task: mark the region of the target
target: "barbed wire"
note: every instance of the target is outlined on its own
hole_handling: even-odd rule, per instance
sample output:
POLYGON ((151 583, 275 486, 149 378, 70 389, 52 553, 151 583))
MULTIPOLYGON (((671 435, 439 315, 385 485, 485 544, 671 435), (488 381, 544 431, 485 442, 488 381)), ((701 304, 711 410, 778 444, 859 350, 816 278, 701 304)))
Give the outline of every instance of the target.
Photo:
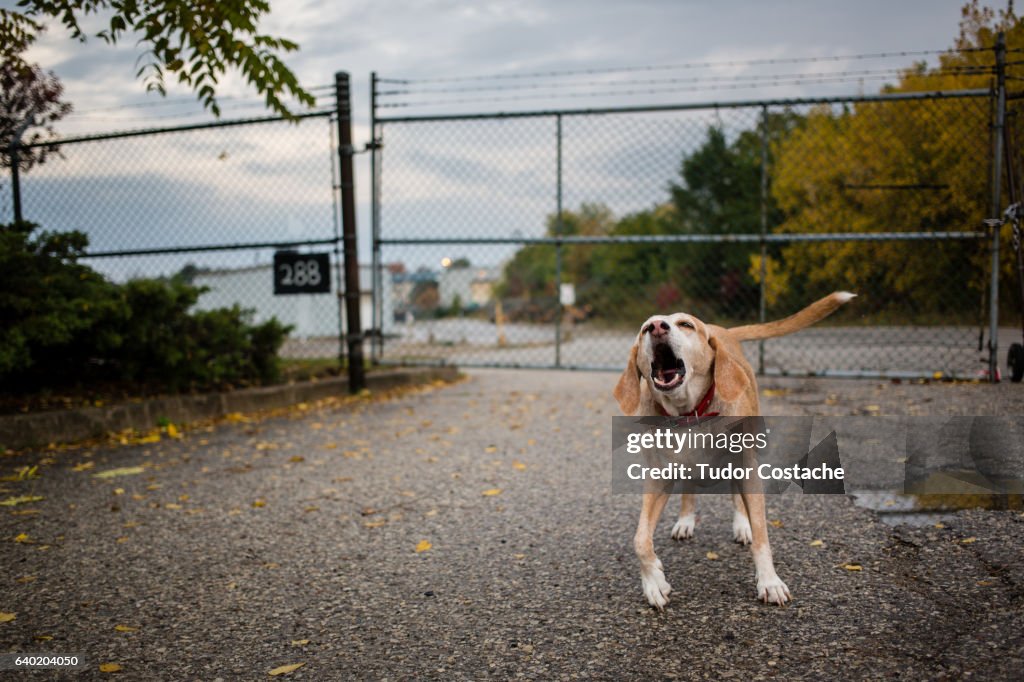
POLYGON ((609 97, 668 94, 675 93, 749 89, 767 87, 852 83, 867 81, 888 80, 889 74, 857 77, 813 78, 779 79, 746 83, 733 83, 692 87, 679 87, 563 93, 556 95, 548 93, 528 94, 512 96, 453 98, 434 100, 378 103, 378 108, 403 108, 478 103, 493 103, 555 97, 574 99, 593 97, 609 97))
MULTIPOLYGON (((479 92, 490 92, 577 88, 699 83, 772 81, 784 78, 828 78, 873 76, 877 75, 898 76, 906 74, 912 67, 849 71, 778 74, 751 74, 731 76, 705 76, 644 79, 624 81, 583 81, 567 83, 539 83, 468 86, 452 88, 410 88, 399 90, 377 91, 377 97, 384 97, 415 94, 437 94, 479 92)), ((994 68, 985 66, 972 66, 970 67, 958 67, 911 75, 930 77, 952 75, 985 75, 994 73, 994 68)))
POLYGON ((670 65, 649 65, 575 69, 449 77, 420 78, 418 79, 381 77, 376 81, 397 84, 447 83, 494 80, 542 78, 557 78, 581 75, 696 69, 705 68, 829 62, 940 55, 955 52, 965 53, 992 50, 988 48, 950 48, 941 50, 924 50, 870 53, 850 55, 817 56, 782 58, 768 58, 741 60, 693 62, 670 65))

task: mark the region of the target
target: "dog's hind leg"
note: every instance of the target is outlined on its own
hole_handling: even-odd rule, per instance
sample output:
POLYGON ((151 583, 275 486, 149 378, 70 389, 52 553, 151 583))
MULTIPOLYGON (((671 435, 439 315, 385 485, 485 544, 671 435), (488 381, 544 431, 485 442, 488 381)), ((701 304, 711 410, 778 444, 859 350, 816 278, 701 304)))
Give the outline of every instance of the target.
POLYGON ((671 535, 673 539, 680 540, 692 538, 694 534, 695 524, 695 517, 696 495, 685 491, 681 496, 681 504, 680 513, 677 521, 672 529, 671 535))
POLYGON ((668 490, 644 492, 641 514, 634 539, 634 548, 641 565, 641 577, 644 594, 649 603, 661 611, 668 602, 671 587, 666 580, 661 562, 655 554, 653 544, 653 534, 659 518, 669 497, 668 490))

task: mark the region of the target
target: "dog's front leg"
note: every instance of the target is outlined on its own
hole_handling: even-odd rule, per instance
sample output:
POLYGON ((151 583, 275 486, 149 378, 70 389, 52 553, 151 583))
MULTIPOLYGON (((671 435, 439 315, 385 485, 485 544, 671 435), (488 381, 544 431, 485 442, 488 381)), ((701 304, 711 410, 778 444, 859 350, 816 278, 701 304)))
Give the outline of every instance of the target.
POLYGON ((752 537, 752 553, 755 564, 757 595, 763 602, 784 605, 791 597, 788 587, 778 576, 775 569, 767 532, 765 497, 758 482, 753 485, 748 483, 743 485, 742 498, 750 525, 752 537), (756 485, 757 491, 753 491, 756 485))
POLYGON ((634 539, 634 547, 641 566, 641 575, 644 594, 650 604, 661 611, 668 602, 671 587, 666 580, 661 561, 656 556, 653 545, 653 537, 655 528, 669 496, 668 491, 659 491, 644 492, 641 514, 634 539))

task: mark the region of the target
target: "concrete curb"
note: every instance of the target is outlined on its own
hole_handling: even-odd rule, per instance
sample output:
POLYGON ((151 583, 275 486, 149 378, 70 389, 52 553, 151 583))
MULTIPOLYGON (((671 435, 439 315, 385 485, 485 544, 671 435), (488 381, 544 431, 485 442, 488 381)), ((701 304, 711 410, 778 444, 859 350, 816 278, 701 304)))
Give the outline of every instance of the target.
MULTIPOLYGON (((346 377, 332 377, 313 381, 208 394, 163 396, 139 402, 121 403, 103 407, 92 407, 36 413, 0 416, 0 449, 44 446, 50 443, 73 442, 127 429, 150 430, 163 418, 177 424, 221 417, 234 412, 244 413, 284 407, 303 402, 311 402, 332 396, 348 394, 348 381, 346 377)), ((367 388, 374 391, 440 380, 455 380, 459 374, 457 367, 445 366, 374 371, 367 375, 367 388)))

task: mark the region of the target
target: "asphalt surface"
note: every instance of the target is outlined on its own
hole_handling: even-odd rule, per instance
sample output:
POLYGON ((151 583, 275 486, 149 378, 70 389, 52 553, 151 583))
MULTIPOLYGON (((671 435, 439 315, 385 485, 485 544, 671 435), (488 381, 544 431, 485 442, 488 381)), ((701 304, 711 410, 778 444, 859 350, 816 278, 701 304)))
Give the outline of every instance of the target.
MULTIPOLYGON (((0 476, 38 463, 38 478, 0 482, 0 499, 31 494, 45 499, 0 509, 0 620, 0 652, 81 654, 90 662, 84 671, 0 673, 10 679, 264 679, 278 667, 303 663, 285 679, 853 679, 1020 679, 1024 668, 1024 518, 1019 511, 963 511, 939 526, 890 527, 844 496, 777 495, 768 504, 776 566, 795 598, 785 609, 756 602, 750 553, 731 541, 731 506, 726 498, 699 498, 696 538, 678 544, 669 538, 675 499, 661 521, 654 543, 675 591, 664 614, 645 605, 631 544, 640 498, 609 491, 610 417, 619 413, 609 394, 616 376, 605 373, 480 371, 461 383, 382 399, 298 409, 282 416, 216 425, 137 445, 107 445, 0 456, 0 476), (141 465, 143 471, 102 479, 95 474, 141 465), (100 672, 101 663, 121 666, 117 673, 100 672)), ((1023 414, 1024 388, 1018 385, 893 384, 876 382, 777 380, 764 382, 763 412, 770 414, 1023 414)))

